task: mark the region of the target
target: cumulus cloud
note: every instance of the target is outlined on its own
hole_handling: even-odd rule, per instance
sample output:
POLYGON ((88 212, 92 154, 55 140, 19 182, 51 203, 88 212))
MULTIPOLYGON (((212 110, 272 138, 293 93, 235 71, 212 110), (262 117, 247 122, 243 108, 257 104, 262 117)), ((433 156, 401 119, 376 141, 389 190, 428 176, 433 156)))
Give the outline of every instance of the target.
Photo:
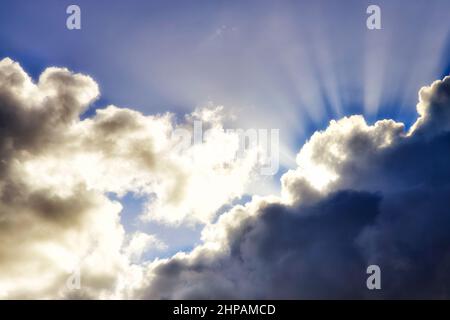
POLYGON ((446 298, 450 297, 449 258, 450 237, 448 231, 450 215, 447 209, 450 189, 450 76, 421 89, 417 109, 419 118, 408 131, 402 123, 384 119, 369 126, 362 116, 353 116, 330 122, 327 129, 314 133, 297 155, 297 167, 283 174, 281 196, 254 197, 247 204, 235 206, 215 219, 218 209, 243 195, 258 163, 256 150, 248 150, 243 157, 236 157, 239 147, 239 138, 236 133, 223 131, 223 109, 198 110, 180 121, 170 114, 148 116, 131 109, 112 106, 97 110, 94 116, 81 120, 80 116, 99 95, 98 85, 90 77, 59 68, 47 68, 35 83, 17 63, 5 58, 0 63, 0 297, 5 298, 402 298, 446 298), (130 192, 148 198, 142 218, 171 224, 203 223, 202 242, 190 252, 180 252, 170 258, 144 261, 147 250, 165 250, 165 245, 153 235, 139 231, 128 235, 122 226, 120 197, 130 192), (382 291, 369 291, 366 287, 366 267, 371 264, 380 265, 382 274, 382 291), (191 144, 193 123, 200 119, 209 131, 200 144, 191 144), (77 291, 67 287, 67 278, 75 272, 81 274, 81 288, 77 291))
POLYGON ((164 245, 153 235, 141 233, 126 235, 120 220, 122 205, 108 196, 112 193, 120 197, 129 192, 145 196, 149 199, 148 210, 142 213, 143 217, 168 223, 207 222, 213 218, 216 210, 243 193, 256 161, 251 151, 239 158, 234 157, 238 144, 238 136, 223 131, 220 122, 220 107, 207 113, 210 119, 200 119, 213 129, 202 145, 194 146, 187 144, 182 151, 173 132, 179 128, 192 131, 189 122, 200 117, 195 114, 178 123, 171 114, 147 116, 130 109, 111 106, 97 110, 93 117, 81 120, 80 116, 99 95, 98 85, 92 78, 60 68, 47 68, 35 83, 17 63, 7 58, 0 61, 0 293, 0 297, 15 298, 40 298, 69 297, 98 298, 127 297, 127 290, 140 281, 142 265, 141 257, 149 250, 156 249, 165 250, 164 245), (74 292, 65 287, 66 280, 76 269, 82 276, 80 290, 74 292), (203 196, 194 197, 196 191, 203 196))
POLYGON ((163 250, 167 248, 166 244, 153 235, 141 232, 136 232, 130 235, 128 244, 126 245, 124 250, 127 256, 133 261, 139 261, 142 255, 150 249, 159 250, 163 250))
POLYGON ((217 223, 208 225, 203 232, 203 243, 188 254, 178 254, 169 259, 157 261, 149 266, 145 284, 135 293, 141 298, 446 298, 450 297, 450 253, 448 198, 450 194, 450 126, 450 76, 421 90, 417 109, 420 117, 407 133, 403 124, 386 119, 369 126, 361 116, 354 116, 331 122, 326 130, 315 133, 297 155, 298 167, 282 176, 283 192, 280 198, 255 198, 244 206, 237 206, 221 216, 217 223), (366 268, 373 263, 381 267, 382 290, 369 291, 366 286, 366 268))

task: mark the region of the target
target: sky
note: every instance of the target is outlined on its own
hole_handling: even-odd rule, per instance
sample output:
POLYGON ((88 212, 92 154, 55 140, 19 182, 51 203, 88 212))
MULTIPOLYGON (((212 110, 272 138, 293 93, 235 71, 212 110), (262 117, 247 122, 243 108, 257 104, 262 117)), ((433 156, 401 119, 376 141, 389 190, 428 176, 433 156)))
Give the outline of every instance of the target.
POLYGON ((450 180, 446 167, 450 107, 449 98, 450 48, 450 3, 445 0, 338 1, 334 0, 186 1, 108 1, 4 0, 0 15, 0 147, 2 154, 0 200, 0 228, 5 228, 4 240, 16 244, 23 255, 12 259, 10 249, 0 248, 8 263, 0 263, 0 297, 179 298, 202 297, 273 298, 336 297, 377 298, 379 293, 365 292, 365 268, 360 278, 348 273, 373 263, 383 265, 391 285, 380 295, 385 298, 402 297, 412 289, 406 284, 411 278, 422 281, 424 297, 447 297, 450 292, 447 276, 433 267, 446 259, 445 248, 450 242, 439 224, 450 220, 435 204, 444 203, 450 180), (262 175, 258 150, 251 148, 236 159, 239 135, 222 129, 279 130, 279 166, 274 174, 262 175), (212 133, 199 145, 195 143, 177 153, 172 133, 177 130, 191 131, 198 120, 212 133), (51 265, 45 279, 21 278, 14 270, 20 262, 37 271, 51 265), (73 3, 81 8, 81 30, 68 30, 66 8, 73 3), (381 8, 381 29, 367 29, 367 7, 373 3, 381 8), (81 268, 82 288, 74 291, 60 284, 74 268, 81 268), (429 262, 411 268, 411 260, 418 256, 429 262), (423 237, 416 227, 423 224, 431 235, 423 237), (273 286, 281 281, 287 289, 282 295, 273 286), (413 250, 408 244, 423 240, 423 245, 413 250), (393 280, 397 270, 404 270, 404 278, 393 280), (39 230, 53 230, 55 236, 43 236, 39 230), (413 208, 408 199, 421 198, 413 208), (411 228, 399 232, 405 220, 411 228), (36 225, 25 237, 28 225, 36 225), (342 289, 345 282, 355 285, 342 289), (440 278, 446 286, 437 286, 440 278), (420 216, 431 211, 431 217, 420 216))

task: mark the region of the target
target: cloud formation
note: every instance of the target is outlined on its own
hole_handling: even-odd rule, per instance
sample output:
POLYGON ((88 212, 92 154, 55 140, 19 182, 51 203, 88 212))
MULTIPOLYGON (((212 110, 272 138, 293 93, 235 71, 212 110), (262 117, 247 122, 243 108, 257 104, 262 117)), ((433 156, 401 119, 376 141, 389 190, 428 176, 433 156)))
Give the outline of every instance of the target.
POLYGON ((172 114, 146 116, 134 110, 112 106, 96 110, 95 116, 81 120, 80 116, 100 94, 94 79, 59 68, 47 68, 35 83, 17 63, 4 58, 0 63, 0 297, 5 298, 403 298, 446 298, 450 297, 449 214, 447 210, 450 184, 450 76, 421 89, 417 109, 419 116, 415 124, 407 131, 402 123, 384 119, 369 126, 361 115, 332 121, 325 130, 314 133, 297 155, 297 168, 283 174, 281 196, 254 197, 247 204, 234 206, 214 221, 218 209, 244 194, 258 160, 254 150, 249 150, 244 157, 236 158, 240 139, 235 133, 223 131, 221 108, 196 111, 178 123, 172 114), (145 262, 140 258, 149 250, 164 250, 165 245, 153 235, 140 232, 127 235, 120 221, 121 210, 120 197, 128 193, 143 195, 149 199, 142 217, 170 224, 203 223, 202 243, 189 252, 179 252, 171 258, 145 262), (195 119, 200 119, 210 129, 202 144, 179 143, 182 136, 172 133, 189 132, 195 119), (366 287, 366 267, 371 264, 380 265, 382 274, 382 291, 369 291, 366 287), (78 270, 81 275, 81 290, 72 290, 65 285, 70 274, 78 270), (119 201, 110 199, 109 194, 119 195, 119 201))
POLYGON ((234 157, 239 145, 238 135, 224 132, 220 120, 220 108, 190 115, 179 124, 171 114, 147 116, 133 110, 111 106, 97 110, 95 116, 81 120, 80 116, 99 95, 98 86, 92 78, 60 68, 47 68, 35 84, 17 63, 7 58, 0 61, 0 279, 0 297, 18 298, 85 297, 105 298, 126 296, 125 286, 130 287, 139 279, 142 267, 140 257, 148 250, 165 248, 163 244, 152 235, 141 233, 126 235, 120 220, 122 205, 116 200, 110 200, 109 194, 120 196, 130 193, 142 195, 148 199, 148 209, 142 213, 143 218, 156 220, 171 224, 208 222, 213 218, 217 209, 243 194, 256 162, 254 154, 251 150, 239 158, 234 157), (184 144, 182 149, 175 131, 183 129, 189 133, 193 119, 203 120, 210 129, 210 134, 201 145, 184 144), (65 282, 72 272, 79 269, 82 275, 81 290, 74 292, 68 292, 65 282), (209 193, 207 200, 199 196, 209 193))
POLYGON ((279 198, 255 198, 244 206, 237 206, 221 216, 218 222, 205 228, 203 235, 204 243, 191 252, 153 263, 148 270, 148 282, 136 294, 143 298, 415 298, 446 298, 450 297, 449 256, 450 244, 448 198, 450 194, 450 133, 449 129, 450 101, 450 76, 421 89, 417 107, 419 118, 409 131, 405 132, 404 125, 390 120, 379 121, 369 126, 361 116, 352 116, 331 122, 326 130, 315 133, 297 155, 298 168, 283 175, 283 196, 279 198), (369 291, 366 286, 366 269, 371 263, 381 267, 382 290, 369 291))

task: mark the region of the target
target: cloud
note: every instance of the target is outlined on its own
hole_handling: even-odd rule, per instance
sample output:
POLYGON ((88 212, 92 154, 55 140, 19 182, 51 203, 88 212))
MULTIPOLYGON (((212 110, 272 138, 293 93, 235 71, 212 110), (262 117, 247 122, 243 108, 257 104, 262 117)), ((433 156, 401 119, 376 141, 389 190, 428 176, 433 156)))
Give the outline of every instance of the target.
POLYGON ((416 134, 422 134, 433 135, 450 129, 450 111, 448 107, 450 103, 450 98, 448 93, 450 90, 450 82, 447 76, 443 81, 437 80, 431 86, 422 88, 419 92, 419 102, 417 106, 417 110, 420 116, 417 121, 412 127, 411 131, 416 134))
POLYGON ((129 242, 126 246, 124 250, 126 254, 130 259, 134 261, 138 261, 144 253, 150 249, 163 250, 167 249, 167 245, 153 235, 140 232, 134 232, 130 237, 129 242))
POLYGON ((135 294, 142 298, 414 298, 448 298, 450 294, 450 256, 448 250, 450 245, 448 199, 450 188, 450 131, 448 114, 450 110, 450 76, 421 90, 418 108, 419 118, 409 131, 405 132, 404 125, 390 120, 379 121, 369 126, 361 116, 354 116, 331 122, 326 130, 315 133, 297 155, 298 168, 288 172, 282 177, 283 187, 282 197, 256 198, 244 206, 237 206, 221 216, 217 223, 207 226, 203 232, 203 243, 190 252, 152 263, 147 270, 147 281, 135 294), (381 267, 382 290, 371 291, 366 288, 366 267, 375 263, 381 267))
POLYGON ((121 257, 109 250, 118 248, 124 232, 118 223, 118 213, 121 208, 119 204, 109 200, 101 194, 91 193, 81 181, 74 182, 72 190, 59 190, 40 181, 31 179, 26 170, 27 161, 35 156, 43 156, 65 144, 67 130, 79 115, 98 94, 98 87, 91 78, 79 75, 70 76, 68 70, 51 68, 46 70, 41 76, 37 84, 33 84, 17 63, 5 58, 0 63, 0 111, 1 131, 0 146, 1 150, 0 215, 1 242, 0 251, 0 294, 7 297, 49 297, 63 294, 64 286, 54 287, 75 265, 80 256, 84 256, 87 264, 91 264, 96 267, 86 269, 86 275, 93 279, 92 285, 87 290, 98 295, 104 288, 98 286, 98 279, 113 278, 123 265, 121 257), (109 252, 110 263, 104 271, 100 271, 102 257, 109 252), (112 238, 108 243, 102 242, 101 238, 112 238), (90 238, 96 238, 97 242, 92 242, 90 238))
POLYGON ((141 213, 143 217, 169 223, 207 223, 214 217, 216 210, 244 193, 246 184, 257 161, 251 151, 240 158, 234 157, 239 143, 237 135, 225 132, 220 123, 220 108, 199 114, 208 114, 210 119, 205 119, 204 124, 212 129, 202 145, 196 146, 187 143, 182 150, 174 130, 181 129, 190 134, 192 121, 199 117, 194 114, 179 122, 170 114, 147 116, 130 109, 111 106, 96 110, 95 116, 81 120, 80 116, 99 95, 98 85, 92 78, 60 68, 47 68, 35 83, 17 63, 7 58, 0 61, 0 293, 0 297, 17 298, 52 298, 57 297, 110 298, 127 296, 127 290, 142 277, 142 259, 148 250, 165 248, 154 235, 140 233, 127 236, 121 223, 121 210, 120 197, 130 192, 144 196, 148 199, 148 210, 141 213), (82 287, 79 291, 72 292, 65 286, 66 280, 76 270, 80 270, 82 287), (108 198, 111 193, 119 196, 119 201, 108 198))
POLYGON ((450 117, 450 76, 420 90, 417 122, 407 131, 402 123, 386 119, 369 126, 362 116, 353 116, 330 122, 326 130, 314 133, 297 155, 297 167, 283 174, 281 196, 254 197, 247 204, 235 206, 215 219, 218 210, 244 194, 258 163, 255 149, 238 158, 239 138, 235 133, 223 131, 223 109, 198 110, 180 121, 170 114, 147 116, 131 109, 112 106, 97 110, 94 116, 81 120, 80 116, 99 95, 98 86, 92 78, 60 68, 47 68, 35 83, 17 63, 4 58, 0 63, 0 297, 7 298, 422 298, 448 298, 450 294, 448 246, 450 246, 448 200, 450 189, 450 117), (170 258, 145 261, 147 251, 164 249, 163 243, 153 235, 140 231, 127 235, 122 225, 120 197, 128 193, 143 195, 148 200, 141 218, 172 224, 203 223, 202 242, 190 252, 180 252, 170 258), (371 264, 380 265, 382 274, 382 291, 369 291, 366 287, 366 267, 371 264), (190 144, 193 122, 200 119, 209 133, 201 144, 190 144), (66 286, 67 278, 78 270, 81 276, 81 289, 73 291, 66 286), (112 200, 110 193, 120 200, 112 200))

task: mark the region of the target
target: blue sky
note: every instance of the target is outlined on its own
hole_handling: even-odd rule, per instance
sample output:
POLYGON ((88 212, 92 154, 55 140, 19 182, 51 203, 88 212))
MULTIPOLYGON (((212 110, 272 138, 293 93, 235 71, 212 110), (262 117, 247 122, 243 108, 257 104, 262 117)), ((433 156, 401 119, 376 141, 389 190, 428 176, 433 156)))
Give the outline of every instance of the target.
MULTIPOLYGON (((356 113, 363 114, 371 121, 387 117, 410 124, 416 119, 415 107, 418 89, 450 72, 449 1, 400 1, 166 1, 20 1, 3 0, 0 15, 0 57, 10 56, 19 62, 35 78, 48 66, 61 66, 91 75, 100 85, 102 96, 87 113, 91 116, 96 108, 110 104, 137 109, 147 114, 171 111, 182 116, 197 107, 211 103, 235 110, 238 115, 236 126, 263 128, 281 128, 281 140, 291 153, 283 165, 289 168, 297 151, 313 131, 325 128, 329 120, 356 113), (367 30, 366 25, 366 7, 374 2, 382 8, 382 30, 367 30), (81 7, 82 29, 69 31, 65 28, 67 6, 73 3, 81 7)), ((148 232, 159 232, 176 251, 198 238, 199 228, 172 229, 150 224, 145 227, 148 232)), ((132 229, 134 215, 140 210, 141 201, 129 195, 124 201, 128 215, 125 225, 132 229)))
POLYGON ((369 112, 374 119, 389 114, 407 119, 414 110, 417 89, 442 75, 448 66, 448 20, 445 16, 450 6, 447 1, 415 1, 412 7, 408 1, 378 1, 382 11, 382 30, 369 31, 365 26, 367 1, 267 1, 77 1, 82 11, 82 30, 70 31, 65 28, 65 10, 70 1, 3 1, 0 16, 2 22, 0 52, 2 56, 13 56, 35 77, 48 65, 64 66, 92 75, 101 86, 102 100, 97 104, 108 103, 136 108, 148 113, 171 111, 184 113, 199 105, 209 102, 263 111, 261 116, 253 115, 255 122, 266 122, 268 113, 272 112, 278 123, 284 123, 292 112, 302 111, 302 123, 293 122, 288 124, 294 136, 305 135, 304 126, 314 129, 333 117, 354 112, 365 113, 364 90, 371 85, 377 104, 377 112, 369 112), (309 94, 303 93, 317 83, 322 87, 309 94), (405 89, 396 88, 400 83, 408 83, 405 89))

